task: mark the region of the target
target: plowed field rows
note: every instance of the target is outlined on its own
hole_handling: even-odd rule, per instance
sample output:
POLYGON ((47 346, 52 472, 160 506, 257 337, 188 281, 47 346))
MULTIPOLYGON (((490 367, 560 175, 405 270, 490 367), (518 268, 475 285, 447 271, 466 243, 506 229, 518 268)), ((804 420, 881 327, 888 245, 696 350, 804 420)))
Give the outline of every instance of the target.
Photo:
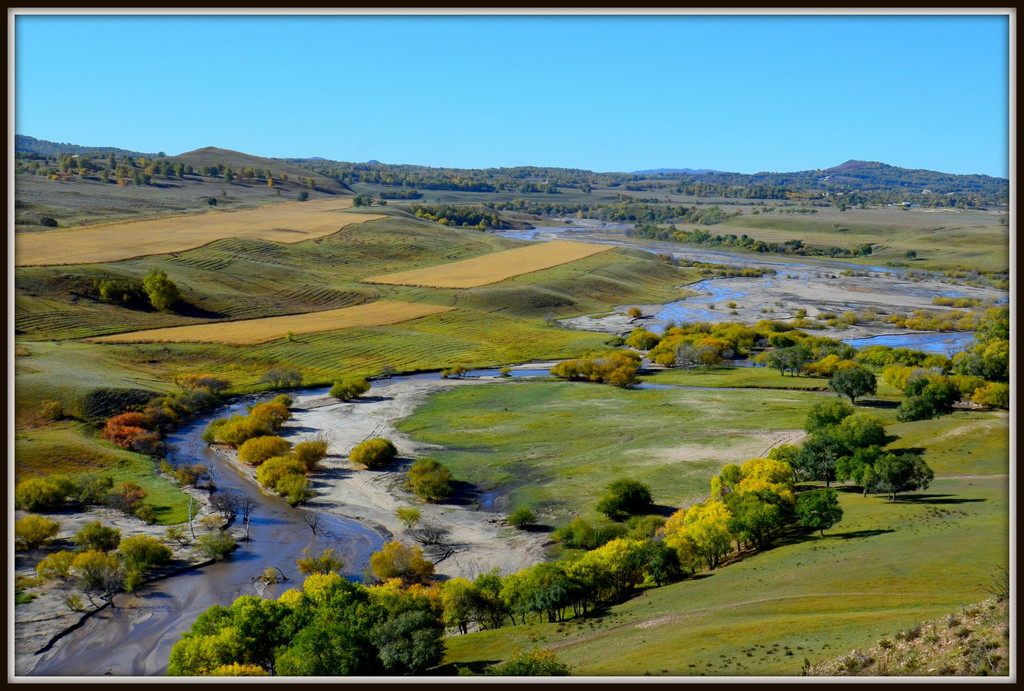
POLYGON ((105 224, 71 229, 22 234, 16 236, 15 261, 17 266, 41 266, 111 262, 136 257, 170 253, 196 248, 222 238, 250 238, 285 243, 294 243, 331 234, 348 225, 383 218, 378 215, 342 212, 352 205, 352 198, 346 198, 318 201, 285 203, 249 210, 225 212, 211 211, 204 214, 105 224))
POLYGON ((379 301, 374 303, 339 309, 268 318, 156 329, 119 334, 92 339, 100 343, 143 343, 188 342, 222 343, 232 345, 252 345, 284 338, 289 332, 293 334, 304 334, 358 327, 366 327, 393 324, 454 309, 450 307, 423 304, 388 301, 379 301))
POLYGON ((612 249, 612 246, 565 241, 553 241, 495 253, 438 266, 377 276, 364 279, 366 283, 462 289, 486 285, 517 276, 561 265, 612 249))

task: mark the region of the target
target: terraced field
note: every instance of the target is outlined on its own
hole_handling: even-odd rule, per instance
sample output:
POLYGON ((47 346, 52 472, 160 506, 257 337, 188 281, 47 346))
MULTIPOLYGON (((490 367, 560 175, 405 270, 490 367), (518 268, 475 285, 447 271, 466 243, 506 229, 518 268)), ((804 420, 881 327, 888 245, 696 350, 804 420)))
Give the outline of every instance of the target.
POLYGON ((285 203, 249 210, 223 212, 211 211, 204 214, 105 224, 71 229, 22 234, 16 236, 15 257, 16 266, 44 266, 112 262, 130 258, 178 252, 202 246, 219 239, 236 237, 294 243, 335 233, 344 226, 384 218, 379 215, 345 212, 352 204, 352 199, 347 197, 317 201, 285 203))
POLYGON ((455 309, 451 307, 390 301, 386 300, 352 307, 293 315, 227 322, 212 323, 124 333, 90 339, 99 343, 143 343, 192 342, 219 343, 234 345, 252 345, 284 338, 287 334, 297 335, 351 328, 379 326, 399 323, 455 309))
POLYGON ((471 288, 492 284, 511 278, 575 261, 611 249, 611 246, 565 241, 552 241, 428 268, 401 272, 362 279, 366 283, 460 289, 471 288))

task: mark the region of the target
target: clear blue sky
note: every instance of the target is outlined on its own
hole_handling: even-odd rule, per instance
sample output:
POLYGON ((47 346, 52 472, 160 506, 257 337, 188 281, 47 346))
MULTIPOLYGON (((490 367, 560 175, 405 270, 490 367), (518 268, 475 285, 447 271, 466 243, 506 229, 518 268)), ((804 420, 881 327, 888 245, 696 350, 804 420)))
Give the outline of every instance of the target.
POLYGON ((176 154, 209 145, 270 157, 306 157, 473 168, 520 165, 542 165, 608 171, 691 167, 741 172, 818 170, 855 158, 961 174, 1009 175, 1009 18, 1005 16, 239 16, 94 16, 16 15, 15 20, 15 132, 53 141, 176 154))

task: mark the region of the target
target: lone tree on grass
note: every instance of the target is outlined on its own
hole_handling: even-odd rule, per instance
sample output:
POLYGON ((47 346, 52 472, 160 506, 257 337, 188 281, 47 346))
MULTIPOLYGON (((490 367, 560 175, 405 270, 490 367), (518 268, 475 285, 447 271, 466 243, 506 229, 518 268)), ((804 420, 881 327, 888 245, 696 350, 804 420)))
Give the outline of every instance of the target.
POLYGON ((830 380, 829 387, 833 392, 850 398, 851 404, 855 403, 855 398, 868 394, 872 394, 876 392, 877 383, 875 375, 868 370, 860 367, 838 370, 830 380))
POLYGON ((164 271, 153 269, 143 280, 143 287, 153 307, 161 312, 167 310, 181 297, 176 285, 167 275, 164 271))
POLYGON ((609 485, 597 505, 596 509, 617 522, 634 515, 649 513, 653 503, 651 492, 647 486, 635 480, 629 479, 619 479, 609 485))
POLYGON ((818 529, 822 537, 825 530, 840 522, 843 516, 843 510, 839 504, 837 492, 833 489, 824 489, 801 493, 798 497, 795 509, 802 526, 813 529, 818 529))

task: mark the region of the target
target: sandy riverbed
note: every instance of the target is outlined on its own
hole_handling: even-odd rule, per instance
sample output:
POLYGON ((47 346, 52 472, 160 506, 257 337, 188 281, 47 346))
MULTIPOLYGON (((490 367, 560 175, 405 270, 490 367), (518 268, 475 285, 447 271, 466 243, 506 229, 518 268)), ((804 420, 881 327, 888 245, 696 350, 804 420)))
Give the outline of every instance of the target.
POLYGON ((310 475, 317 496, 306 504, 309 510, 324 511, 379 526, 405 544, 416 543, 394 514, 399 507, 415 507, 421 512, 421 523, 442 524, 451 531, 442 545, 424 547, 424 555, 435 561, 437 574, 443 578, 465 577, 471 579, 496 568, 503 576, 544 560, 548 534, 512 529, 503 522, 506 508, 499 497, 493 510, 480 510, 472 502, 433 504, 423 502, 401 486, 412 458, 428 456, 432 447, 416 443, 394 428, 397 421, 407 416, 430 394, 457 386, 477 385, 496 381, 492 378, 458 380, 427 380, 376 382, 364 398, 342 403, 326 395, 298 395, 293 402, 292 418, 281 430, 281 435, 294 443, 311 438, 325 438, 329 441, 328 456, 321 464, 323 469, 310 475), (399 460, 389 470, 369 470, 348 461, 348 454, 355 445, 371 437, 389 438, 399 450, 399 460))

